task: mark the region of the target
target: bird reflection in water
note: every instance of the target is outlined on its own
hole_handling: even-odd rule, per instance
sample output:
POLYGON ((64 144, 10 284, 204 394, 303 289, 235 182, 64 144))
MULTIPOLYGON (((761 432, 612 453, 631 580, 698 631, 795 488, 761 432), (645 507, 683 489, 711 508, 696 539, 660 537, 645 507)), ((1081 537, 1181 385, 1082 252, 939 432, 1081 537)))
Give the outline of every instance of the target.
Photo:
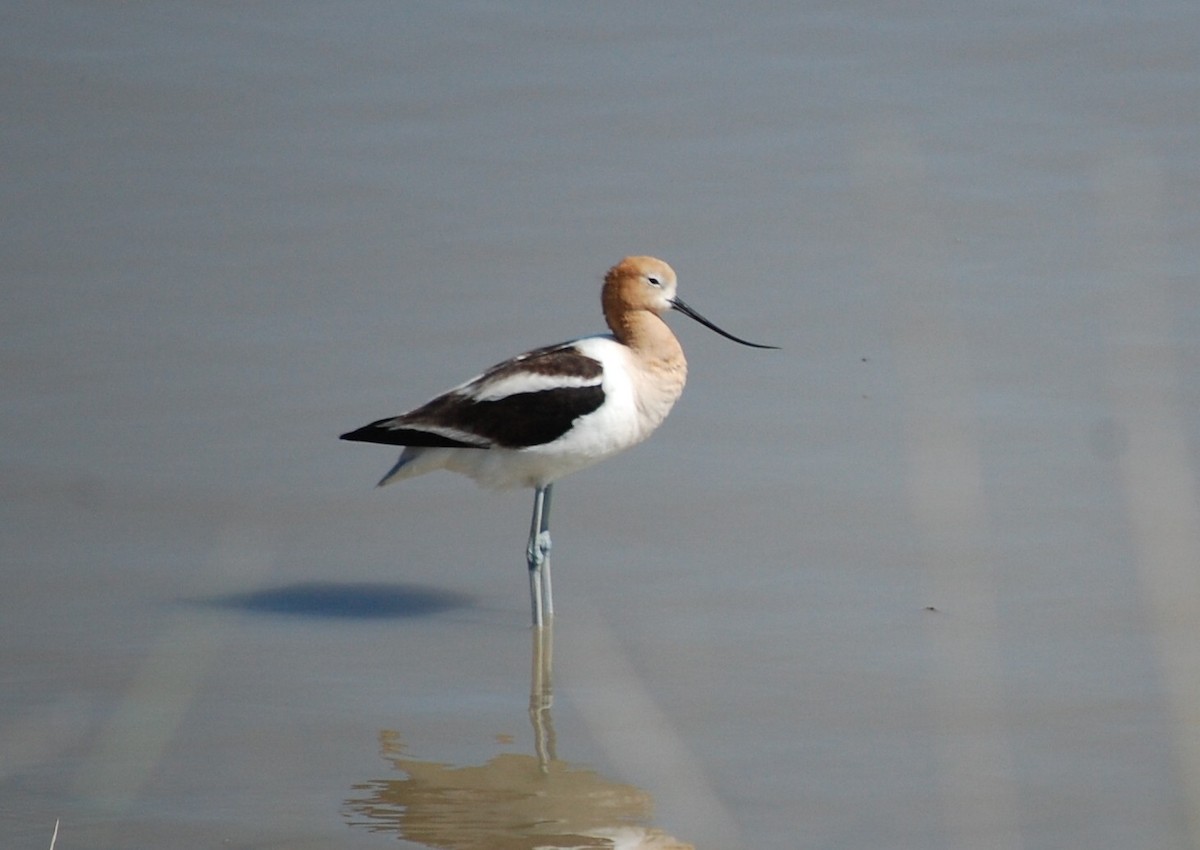
POLYGON ((552 628, 533 629, 533 654, 529 714, 533 726, 536 755, 500 753, 482 765, 459 767, 405 757, 399 734, 386 730, 380 733, 381 753, 404 778, 371 780, 353 787, 357 795, 346 802, 350 824, 379 832, 394 832, 400 839, 446 850, 532 850, 536 848, 610 848, 618 850, 694 850, 688 845, 647 824, 653 809, 653 797, 635 786, 608 780, 590 769, 558 760, 552 717, 552 628))

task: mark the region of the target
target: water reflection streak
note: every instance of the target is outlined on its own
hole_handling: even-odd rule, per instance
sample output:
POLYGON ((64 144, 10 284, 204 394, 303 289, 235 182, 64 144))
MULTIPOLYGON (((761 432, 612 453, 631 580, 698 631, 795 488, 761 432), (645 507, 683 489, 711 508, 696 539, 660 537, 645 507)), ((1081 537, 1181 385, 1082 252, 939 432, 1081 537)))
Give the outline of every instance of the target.
POLYGON ((379 733, 380 752, 404 778, 373 779, 354 786, 355 795, 346 801, 350 823, 377 832, 393 832, 400 839, 447 850, 533 850, 537 848, 620 848, 624 850, 693 850, 691 846, 649 825, 654 801, 648 792, 629 784, 609 780, 587 767, 559 760, 552 718, 552 628, 533 629, 529 714, 534 733, 536 755, 500 753, 481 765, 457 766, 408 757, 400 733, 386 729, 379 733))

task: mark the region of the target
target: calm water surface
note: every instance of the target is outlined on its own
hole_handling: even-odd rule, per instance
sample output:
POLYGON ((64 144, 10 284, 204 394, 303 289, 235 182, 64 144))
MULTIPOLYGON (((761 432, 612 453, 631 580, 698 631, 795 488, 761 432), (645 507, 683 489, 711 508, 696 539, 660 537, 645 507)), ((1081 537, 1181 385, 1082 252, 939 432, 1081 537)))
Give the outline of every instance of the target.
POLYGON ((1200 248, 1200 17, 1192 4, 962 3, 756 5, 381 3, 16 3, 0 11, 4 84, 0 456, 0 845, 56 847, 532 847, 548 843, 714 848, 1182 848, 1200 846, 1200 538, 1200 248), (672 417, 647 444, 556 487, 554 665, 530 638, 523 553, 530 496, 481 492, 467 480, 438 475, 374 492, 392 452, 338 443, 338 432, 405 409, 522 349, 602 329, 597 294, 603 270, 627 253, 656 253, 676 266, 685 299, 732 332, 783 346, 781 352, 748 351, 680 320, 692 381, 672 417))

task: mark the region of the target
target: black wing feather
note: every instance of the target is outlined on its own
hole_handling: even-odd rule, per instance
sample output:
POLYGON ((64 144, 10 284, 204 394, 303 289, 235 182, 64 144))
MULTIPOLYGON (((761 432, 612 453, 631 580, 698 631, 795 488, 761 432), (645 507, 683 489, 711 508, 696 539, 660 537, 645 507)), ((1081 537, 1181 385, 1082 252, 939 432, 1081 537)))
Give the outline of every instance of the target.
POLYGON ((341 435, 339 439, 353 441, 400 446, 433 447, 483 448, 489 447, 478 443, 469 443, 428 431, 403 426, 397 417, 378 421, 341 435))
POLYGON ((509 395, 503 398, 480 400, 473 397, 474 392, 487 384, 521 372, 598 380, 602 375, 602 364, 580 352, 571 342, 539 349, 492 367, 479 377, 466 385, 441 395, 419 408, 403 415, 381 420, 342 435, 340 439, 400 446, 466 448, 523 448, 552 442, 570 430, 576 419, 597 409, 604 402, 604 392, 599 382, 582 386, 560 387, 509 395), (462 434, 466 439, 460 439, 450 434, 462 434))

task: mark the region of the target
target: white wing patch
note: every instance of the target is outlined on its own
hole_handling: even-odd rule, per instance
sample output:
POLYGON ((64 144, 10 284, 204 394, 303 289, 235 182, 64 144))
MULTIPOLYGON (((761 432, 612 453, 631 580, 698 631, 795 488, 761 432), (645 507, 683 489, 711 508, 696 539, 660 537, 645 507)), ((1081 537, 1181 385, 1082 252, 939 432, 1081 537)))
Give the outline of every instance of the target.
POLYGON ((508 374, 493 380, 486 381, 478 385, 465 388, 470 397, 478 401, 494 401, 518 394, 557 389, 579 388, 600 385, 603 376, 586 377, 561 374, 542 374, 530 372, 518 372, 508 374))

